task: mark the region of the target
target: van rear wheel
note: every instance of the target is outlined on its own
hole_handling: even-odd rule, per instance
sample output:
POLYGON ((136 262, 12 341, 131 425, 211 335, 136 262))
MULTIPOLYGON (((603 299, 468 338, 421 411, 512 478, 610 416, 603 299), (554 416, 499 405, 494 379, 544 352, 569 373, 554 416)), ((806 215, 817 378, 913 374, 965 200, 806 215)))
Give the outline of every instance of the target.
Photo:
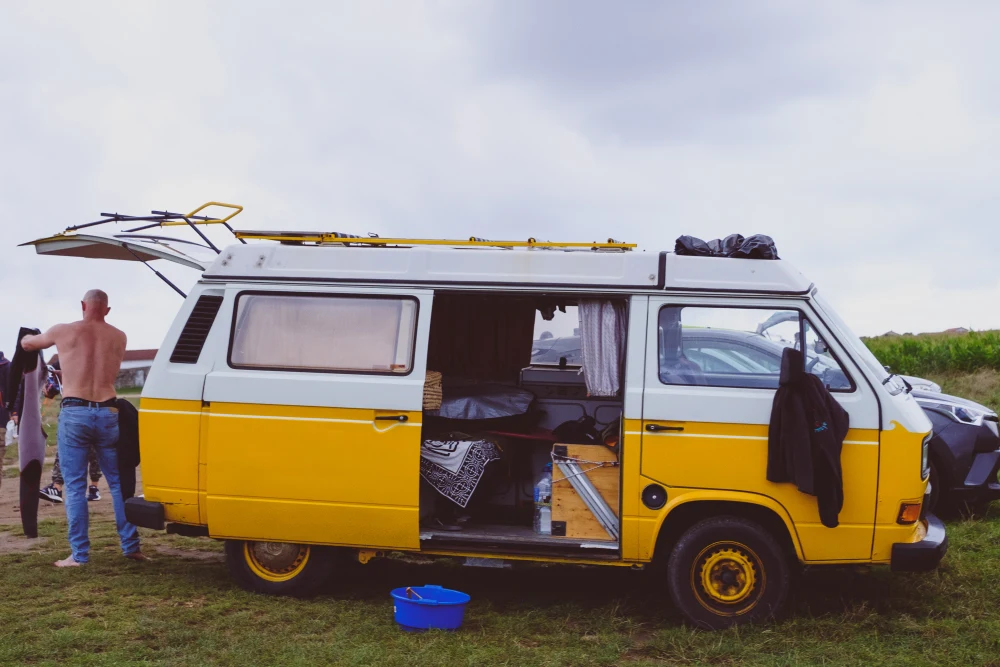
POLYGON ((790 575, 788 559, 778 542, 759 524, 736 517, 719 517, 701 521, 687 530, 677 542, 669 558, 667 573, 672 599, 680 611, 697 626, 712 630, 769 620, 782 609, 787 599, 790 575))
POLYGON ((230 572, 242 587, 249 591, 266 594, 295 596, 300 597, 313 594, 328 580, 333 568, 333 558, 329 549, 317 546, 288 543, 228 540, 225 547, 226 559, 230 572))

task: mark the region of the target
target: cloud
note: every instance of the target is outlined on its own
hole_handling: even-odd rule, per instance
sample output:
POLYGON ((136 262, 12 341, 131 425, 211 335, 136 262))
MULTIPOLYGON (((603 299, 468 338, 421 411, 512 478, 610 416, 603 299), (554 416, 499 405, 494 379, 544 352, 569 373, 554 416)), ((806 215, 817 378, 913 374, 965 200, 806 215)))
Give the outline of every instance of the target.
MULTIPOLYGON (((0 259, 8 288, 0 330, 1 350, 21 323, 45 325, 75 317, 80 293, 99 285, 111 292, 114 322, 126 330, 134 347, 157 346, 180 301, 143 266, 39 257, 14 245, 113 210, 138 214, 154 208, 188 209, 212 199, 245 204, 238 227, 323 229, 400 236, 584 239, 623 237, 651 250, 671 248, 677 235, 771 234, 782 253, 815 280, 858 332, 938 330, 951 326, 1000 327, 992 308, 1000 294, 991 245, 1000 156, 998 47, 990 32, 1000 13, 993 3, 727 3, 704 6, 692 3, 523 2, 220 3, 27 3, 7 10, 0 31, 0 259)), ((190 271, 161 269, 185 289, 197 279, 190 271)))

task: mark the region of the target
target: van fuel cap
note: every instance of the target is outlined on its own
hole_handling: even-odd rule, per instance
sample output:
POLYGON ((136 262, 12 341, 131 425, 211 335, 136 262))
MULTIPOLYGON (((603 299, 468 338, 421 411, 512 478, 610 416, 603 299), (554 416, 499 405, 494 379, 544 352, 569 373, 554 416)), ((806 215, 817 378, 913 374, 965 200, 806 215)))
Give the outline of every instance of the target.
POLYGON ((650 484, 644 488, 641 495, 642 501, 645 506, 650 509, 655 510, 661 509, 665 505, 667 498, 666 490, 661 486, 657 484, 650 484))

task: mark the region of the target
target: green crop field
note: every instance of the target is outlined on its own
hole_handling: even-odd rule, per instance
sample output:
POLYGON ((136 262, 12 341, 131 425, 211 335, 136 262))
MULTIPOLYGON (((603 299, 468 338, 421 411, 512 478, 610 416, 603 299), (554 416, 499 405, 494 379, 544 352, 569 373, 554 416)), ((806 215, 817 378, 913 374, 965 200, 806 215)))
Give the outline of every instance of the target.
POLYGON ((971 373, 982 370, 1000 370, 1000 331, 986 331, 956 335, 940 334, 889 336, 866 339, 865 343, 878 359, 896 373, 920 376, 935 374, 971 373))

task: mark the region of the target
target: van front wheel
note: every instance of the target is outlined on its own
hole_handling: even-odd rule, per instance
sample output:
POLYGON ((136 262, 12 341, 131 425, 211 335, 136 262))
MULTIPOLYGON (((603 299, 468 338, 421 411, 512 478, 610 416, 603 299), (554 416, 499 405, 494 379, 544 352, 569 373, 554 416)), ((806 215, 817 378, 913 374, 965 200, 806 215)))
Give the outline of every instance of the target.
POLYGON ((228 540, 225 547, 226 559, 230 572, 243 588, 253 592, 277 595, 302 596, 314 594, 329 577, 332 571, 333 561, 332 555, 328 549, 316 546, 287 543, 228 540))
POLYGON ((679 610, 697 626, 711 630, 769 620, 782 608, 788 596, 790 570, 787 557, 775 539, 761 525, 735 517, 719 517, 701 521, 686 531, 676 544, 669 558, 667 573, 672 598, 679 610))

